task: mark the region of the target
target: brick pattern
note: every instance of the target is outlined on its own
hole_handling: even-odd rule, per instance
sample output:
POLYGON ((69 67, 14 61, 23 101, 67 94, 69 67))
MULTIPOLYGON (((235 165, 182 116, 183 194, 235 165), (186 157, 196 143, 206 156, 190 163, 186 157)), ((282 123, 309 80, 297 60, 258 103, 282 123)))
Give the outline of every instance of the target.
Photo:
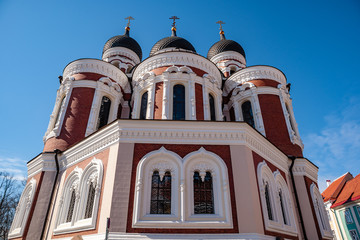
POLYGON ((167 144, 135 144, 134 150, 134 154, 132 170, 131 175, 131 183, 129 199, 129 208, 127 222, 127 227, 126 232, 133 233, 203 233, 239 233, 238 225, 234 188, 232 168, 230 152, 230 147, 227 145, 189 145, 167 144), (208 151, 212 152, 218 155, 223 159, 227 166, 228 170, 229 181, 230 189, 230 196, 232 208, 233 228, 231 229, 165 229, 143 228, 132 228, 132 224, 135 182, 136 178, 136 172, 137 166, 142 157, 148 153, 152 151, 157 150, 163 146, 168 150, 177 153, 181 157, 185 157, 189 153, 196 151, 203 147, 208 151))
POLYGON ((155 86, 154 106, 154 113, 153 118, 156 119, 162 119, 162 113, 163 95, 163 82, 157 82, 155 86))
POLYGON ((196 111, 196 120, 204 120, 204 113, 203 100, 204 100, 203 96, 203 92, 202 85, 197 83, 195 83, 195 93, 196 111))
POLYGON ((292 143, 290 139, 289 134, 286 123, 279 96, 275 95, 265 94, 260 94, 258 96, 262 113, 263 120, 266 134, 266 138, 269 140, 287 155, 291 155, 299 157, 303 156, 301 147, 292 143))
POLYGON ((72 145, 78 142, 84 138, 92 104, 95 89, 91 88, 84 88, 80 87, 78 88, 74 88, 72 91, 68 106, 66 111, 60 134, 58 137, 49 139, 45 144, 43 151, 52 151, 55 149, 59 149, 63 151, 72 145))

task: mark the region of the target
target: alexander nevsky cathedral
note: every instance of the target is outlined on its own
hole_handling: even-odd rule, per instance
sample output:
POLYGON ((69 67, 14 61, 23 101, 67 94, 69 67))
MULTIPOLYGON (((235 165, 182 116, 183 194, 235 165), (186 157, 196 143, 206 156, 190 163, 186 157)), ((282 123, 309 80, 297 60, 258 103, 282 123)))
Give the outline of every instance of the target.
POLYGON ((290 95, 290 86, 283 72, 274 67, 261 65, 247 66, 245 51, 238 42, 226 38, 220 20, 220 38, 211 47, 206 56, 199 55, 191 43, 178 35, 175 22, 178 18, 174 16, 171 32, 153 45, 149 55, 144 59, 141 47, 130 35, 130 17, 124 34, 112 37, 104 45, 101 59, 82 58, 69 63, 64 69, 57 92, 55 104, 44 139, 44 150, 27 163, 28 177, 26 185, 19 202, 9 235, 9 239, 110 240, 126 239, 131 240, 226 239, 251 240, 299 239, 332 239, 332 235, 321 195, 317 183, 318 167, 303 156, 303 144, 300 137, 290 95))

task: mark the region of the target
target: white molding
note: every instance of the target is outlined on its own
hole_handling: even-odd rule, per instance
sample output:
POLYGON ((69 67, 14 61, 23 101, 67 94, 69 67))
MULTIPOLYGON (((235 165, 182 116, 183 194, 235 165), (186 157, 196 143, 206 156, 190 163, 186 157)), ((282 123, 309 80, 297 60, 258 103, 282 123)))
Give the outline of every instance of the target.
POLYGON ((75 74, 80 73, 88 72, 100 74, 110 78, 120 85, 124 92, 129 93, 131 92, 130 87, 128 83, 128 78, 125 73, 124 73, 119 69, 115 66, 107 62, 96 59, 80 59, 72 62, 65 67, 63 74, 63 79, 70 77, 75 74))
MULTIPOLYGON (((279 169, 286 173, 288 172, 288 157, 278 149, 259 133, 245 123, 239 122, 221 122, 187 121, 131 120, 120 119, 110 124, 68 149, 59 156, 59 160, 60 170, 63 170, 107 148, 113 144, 121 142, 128 143, 141 143, 180 144, 221 145, 245 145, 267 160, 272 162, 279 169)), ((30 162, 29 165, 35 166, 43 163, 38 163, 38 161, 42 162, 43 158, 39 157, 30 162)), ((33 174, 35 169, 39 172, 43 167, 29 169, 29 175, 33 174)))
POLYGON ((331 229, 329 222, 328 216, 326 212, 325 206, 321 194, 318 189, 314 182, 310 186, 310 193, 312 201, 312 202, 315 212, 318 225, 321 232, 322 237, 325 238, 332 239, 333 237, 331 229), (322 226, 320 217, 321 218, 322 218, 325 225, 324 227, 322 226), (319 208, 317 208, 316 204, 316 200, 319 205, 319 208))
POLYGON ((293 172, 294 176, 306 176, 315 182, 317 182, 318 174, 318 168, 314 165, 308 160, 304 158, 297 158, 293 167, 293 172))
POLYGON ((133 74, 133 81, 136 81, 148 72, 160 67, 177 65, 194 67, 204 71, 209 75, 216 81, 218 86, 221 87, 222 81, 221 75, 216 65, 211 62, 207 59, 199 55, 191 53, 183 52, 178 52, 175 57, 172 52, 163 52, 165 53, 157 54, 145 60, 138 65, 133 74))
POLYGON ((13 221, 10 229, 8 237, 11 238, 15 238, 20 237, 23 235, 26 224, 28 220, 31 207, 33 203, 34 198, 36 189, 36 181, 33 177, 26 185, 23 191, 17 206, 13 221))
POLYGON ((131 50, 127 48, 121 47, 112 47, 104 52, 102 57, 103 61, 110 62, 112 58, 120 56, 124 56, 125 57, 129 60, 133 61, 133 65, 139 64, 141 60, 140 59, 136 53, 131 50))
POLYGON ((227 96, 231 91, 233 89, 240 84, 242 84, 249 81, 259 79, 268 79, 276 81, 282 85, 286 85, 286 78, 284 74, 279 70, 273 67, 269 66, 252 66, 243 69, 235 73, 226 80, 224 88, 224 95, 227 96))
MULTIPOLYGON (((241 54, 237 52, 233 51, 225 51, 214 56, 209 60, 213 62, 216 64, 218 64, 221 60, 223 64, 224 62, 222 61, 227 60, 235 60, 241 66, 239 67, 245 68, 246 66, 246 61, 245 57, 241 54)), ((227 63, 225 63, 224 66, 226 65, 227 67, 227 63)))

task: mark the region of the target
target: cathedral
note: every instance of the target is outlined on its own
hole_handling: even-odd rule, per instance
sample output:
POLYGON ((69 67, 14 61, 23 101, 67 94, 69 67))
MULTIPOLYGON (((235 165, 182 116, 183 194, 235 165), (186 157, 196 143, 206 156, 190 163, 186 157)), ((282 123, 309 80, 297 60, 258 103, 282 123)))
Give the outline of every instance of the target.
POLYGON ((141 46, 130 35, 130 16, 124 34, 112 37, 105 43, 101 59, 82 58, 71 62, 64 68, 54 107, 44 139, 44 150, 27 163, 28 179, 20 199, 9 234, 9 239, 110 240, 131 239, 140 240, 213 239, 264 240, 287 239, 333 239, 332 233, 317 182, 318 167, 303 156, 303 146, 295 118, 290 95, 290 86, 283 72, 272 66, 259 65, 247 66, 245 51, 238 42, 226 38, 220 20, 220 39, 211 46, 206 57, 200 55, 189 41, 178 36, 175 16, 170 18, 173 22, 169 36, 161 39, 153 45, 149 55, 144 60, 141 46))

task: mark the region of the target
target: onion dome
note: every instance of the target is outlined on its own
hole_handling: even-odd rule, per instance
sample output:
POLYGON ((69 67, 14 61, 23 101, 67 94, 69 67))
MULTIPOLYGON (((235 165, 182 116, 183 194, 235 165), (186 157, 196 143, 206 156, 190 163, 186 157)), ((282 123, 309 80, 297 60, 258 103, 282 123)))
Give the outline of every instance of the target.
POLYGON ((133 51, 140 59, 141 61, 142 57, 142 50, 140 46, 137 42, 137 41, 130 37, 129 35, 130 27, 126 26, 124 35, 121 35, 115 36, 109 39, 105 44, 103 49, 103 53, 109 49, 111 48, 118 47, 122 47, 127 48, 133 51))
POLYGON ((223 31, 221 29, 220 34, 220 41, 219 41, 212 45, 208 52, 207 57, 209 59, 220 53, 228 51, 234 51, 239 53, 246 58, 244 49, 242 48, 240 44, 232 40, 227 40, 223 31))
POLYGON ((158 52, 159 51, 167 48, 171 48, 182 49, 194 52, 196 52, 195 48, 193 46, 190 42, 183 38, 177 36, 176 33, 176 28, 174 27, 172 27, 172 34, 170 37, 166 37, 162 39, 155 43, 150 52, 150 56, 152 56, 158 52))

